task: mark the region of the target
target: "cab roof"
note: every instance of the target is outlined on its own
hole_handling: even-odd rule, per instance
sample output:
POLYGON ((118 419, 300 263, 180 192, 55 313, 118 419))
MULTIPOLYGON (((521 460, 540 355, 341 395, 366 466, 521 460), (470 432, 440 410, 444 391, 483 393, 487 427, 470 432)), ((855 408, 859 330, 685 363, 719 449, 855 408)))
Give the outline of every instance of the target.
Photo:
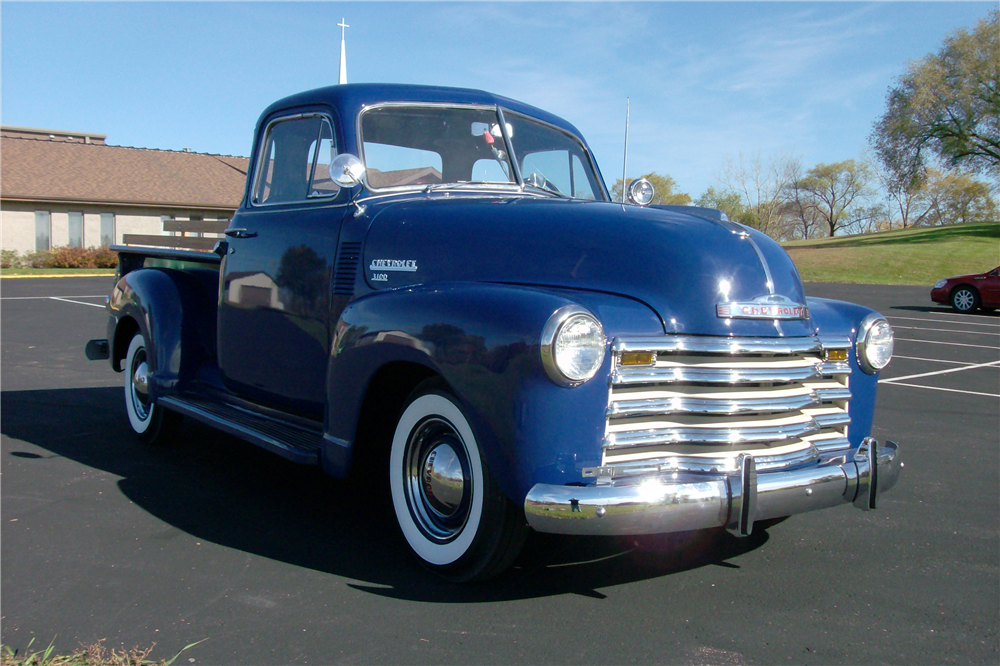
POLYGON ((270 105, 261 116, 261 121, 279 111, 296 107, 323 104, 333 106, 341 112, 343 122, 352 124, 358 112, 364 107, 388 102, 449 103, 498 106, 536 118, 572 133, 582 138, 580 132, 571 124, 561 118, 543 110, 512 99, 479 90, 448 87, 398 84, 360 83, 329 86, 298 93, 284 98, 270 105))

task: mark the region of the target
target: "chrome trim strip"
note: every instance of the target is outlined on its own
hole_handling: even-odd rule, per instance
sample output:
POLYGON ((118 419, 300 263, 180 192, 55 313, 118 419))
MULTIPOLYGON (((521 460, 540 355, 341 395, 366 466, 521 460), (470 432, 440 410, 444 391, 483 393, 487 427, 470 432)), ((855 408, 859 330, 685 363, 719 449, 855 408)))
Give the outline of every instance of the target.
POLYGON ((741 414, 765 414, 784 413, 821 405, 821 399, 817 392, 811 391, 807 394, 776 398, 772 397, 758 398, 723 398, 719 399, 678 397, 666 398, 631 400, 623 399, 613 400, 607 411, 608 417, 672 414, 734 415, 741 414))
POLYGON ((852 370, 850 366, 847 362, 827 362, 819 364, 818 369, 823 376, 846 375, 852 375, 852 370))
POLYGON ((678 366, 665 368, 618 368, 613 372, 611 380, 613 385, 623 385, 647 383, 659 383, 670 384, 684 382, 698 382, 731 385, 771 382, 790 383, 822 378, 833 372, 823 371, 824 365, 811 365, 806 367, 788 368, 703 368, 678 366))
POLYGON ((851 418, 848 412, 844 411, 838 413, 830 414, 816 414, 812 415, 815 420, 823 429, 844 427, 851 424, 851 418))
MULTIPOLYGON (((685 477, 675 473, 645 476, 603 486, 563 486, 537 483, 528 493, 523 503, 529 526, 539 532, 586 535, 656 534, 728 526, 736 519, 732 497, 737 474, 736 470, 709 478, 685 477)), ((749 534, 754 521, 787 516, 854 502, 861 467, 871 462, 875 470, 870 486, 879 494, 893 488, 903 467, 897 444, 891 442, 879 447, 870 439, 872 453, 860 460, 779 472, 759 473, 753 478, 743 470, 739 478, 738 496, 747 497, 752 483, 756 501, 750 504, 751 511, 742 512, 744 533, 749 534)))
MULTIPOLYGON (((631 351, 684 352, 715 354, 728 354, 733 356, 757 354, 764 355, 786 355, 819 354, 823 352, 824 346, 818 338, 726 338, 691 336, 660 336, 655 338, 635 337, 615 337, 612 344, 612 350, 616 352, 631 351)), ((845 346, 850 346, 849 341, 845 346)))
POLYGON ((852 395, 849 388, 843 387, 845 388, 819 388, 813 389, 821 401, 828 402, 842 400, 848 401, 852 399, 852 395))
MULTIPOLYGON (((585 478, 595 478, 598 485, 610 482, 614 479, 678 472, 696 474, 732 472, 734 458, 721 456, 712 457, 704 456, 667 456, 654 459, 618 462, 600 467, 584 468, 581 475, 585 478)), ((765 471, 810 464, 818 462, 820 458, 817 448, 811 446, 799 450, 777 455, 765 455, 766 449, 760 449, 752 452, 755 458, 755 464, 758 470, 765 471)))
POLYGON ((746 444, 785 441, 818 433, 822 429, 815 419, 808 416, 807 420, 795 423, 775 426, 743 427, 671 428, 609 433, 605 438, 603 448, 608 450, 665 444, 746 444))

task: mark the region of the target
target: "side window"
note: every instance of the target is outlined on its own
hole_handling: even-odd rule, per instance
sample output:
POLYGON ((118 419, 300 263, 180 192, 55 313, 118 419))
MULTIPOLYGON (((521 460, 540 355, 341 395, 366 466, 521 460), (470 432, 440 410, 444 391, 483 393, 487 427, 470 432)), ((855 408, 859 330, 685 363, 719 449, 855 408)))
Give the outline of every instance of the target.
POLYGON ((573 167, 572 171, 573 185, 573 189, 572 196, 582 199, 595 200, 596 197, 588 179, 589 170, 585 168, 578 155, 574 155, 572 159, 573 167))
POLYGON ((273 122, 268 128, 258 165, 253 200, 257 204, 271 204, 304 201, 308 199, 335 196, 339 189, 329 176, 328 165, 336 154, 336 147, 330 123, 323 115, 309 115, 273 122))
POLYGON ((567 151, 559 150, 536 152, 526 155, 522 163, 521 170, 522 175, 527 182, 532 175, 539 178, 539 185, 551 190, 553 186, 560 192, 567 195, 572 195, 572 188, 569 155, 567 151))

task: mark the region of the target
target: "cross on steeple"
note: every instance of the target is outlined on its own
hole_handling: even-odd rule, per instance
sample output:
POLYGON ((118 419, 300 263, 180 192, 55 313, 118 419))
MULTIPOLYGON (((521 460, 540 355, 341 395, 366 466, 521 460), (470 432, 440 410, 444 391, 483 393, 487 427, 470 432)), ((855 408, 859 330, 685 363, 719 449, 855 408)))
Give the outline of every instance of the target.
POLYGON ((341 48, 340 55, 339 84, 347 84, 346 54, 345 31, 350 26, 346 24, 345 20, 343 17, 341 22, 337 24, 342 30, 341 48))

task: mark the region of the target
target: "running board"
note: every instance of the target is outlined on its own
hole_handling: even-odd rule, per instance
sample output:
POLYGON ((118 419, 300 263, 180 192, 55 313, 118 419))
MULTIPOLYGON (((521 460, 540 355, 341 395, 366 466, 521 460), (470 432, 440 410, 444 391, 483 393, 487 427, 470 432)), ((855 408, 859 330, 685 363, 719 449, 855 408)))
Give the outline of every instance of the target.
POLYGON ((319 428, 311 430, 261 416, 231 405, 209 401, 189 396, 169 396, 158 398, 157 404, 194 419, 239 438, 259 446, 295 463, 311 465, 320 465, 322 434, 319 428))

